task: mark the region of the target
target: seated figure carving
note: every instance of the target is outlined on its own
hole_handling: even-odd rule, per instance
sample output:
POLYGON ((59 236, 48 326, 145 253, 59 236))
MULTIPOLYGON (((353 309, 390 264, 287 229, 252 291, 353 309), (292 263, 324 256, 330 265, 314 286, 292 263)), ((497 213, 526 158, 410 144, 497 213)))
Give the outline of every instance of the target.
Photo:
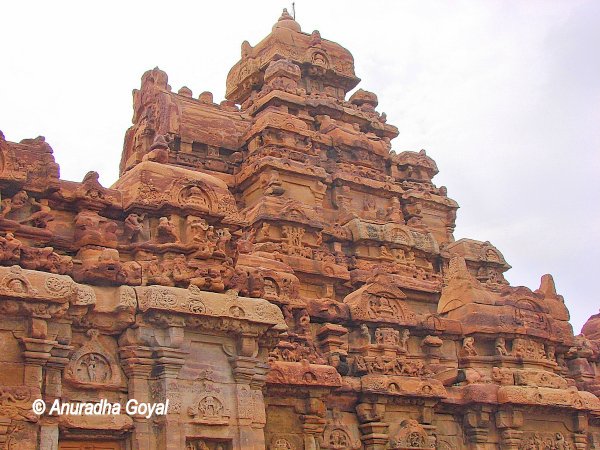
POLYGON ((49 222, 55 219, 51 212, 51 208, 47 205, 47 201, 38 201, 34 198, 29 196, 26 191, 22 190, 16 193, 13 197, 2 201, 0 215, 2 219, 14 221, 22 225, 26 225, 36 228, 47 228, 49 222))

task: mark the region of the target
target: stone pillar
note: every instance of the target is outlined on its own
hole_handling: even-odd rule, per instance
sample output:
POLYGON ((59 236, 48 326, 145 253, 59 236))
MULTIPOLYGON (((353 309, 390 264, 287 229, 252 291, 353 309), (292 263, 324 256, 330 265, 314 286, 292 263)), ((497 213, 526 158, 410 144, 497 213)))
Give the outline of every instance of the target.
POLYGON ((430 425, 433 423, 435 415, 435 407, 439 401, 435 400, 429 399, 424 399, 422 405, 420 409, 420 416, 421 414, 420 422, 423 424, 430 425))
POLYGON ((40 429, 40 439, 39 450, 58 450, 59 431, 57 423, 43 424, 40 429))
POLYGON ((318 450, 317 441, 317 437, 323 433, 325 426, 326 421, 324 418, 314 415, 304 415, 300 417, 303 423, 302 427, 304 434, 304 450, 318 450))
POLYGON ((584 412, 579 412, 574 415, 573 419, 574 423, 574 430, 575 432, 573 437, 574 439, 576 449, 585 449, 589 448, 588 443, 588 434, 589 424, 588 417, 584 412))
MULTIPOLYGON (((185 363, 185 359, 189 352, 177 348, 169 347, 159 347, 154 350, 156 361, 155 370, 158 376, 158 381, 159 398, 154 398, 150 400, 154 402, 163 401, 170 398, 172 386, 176 386, 176 380, 180 370, 185 363)), ((162 417, 161 426, 162 424, 161 436, 157 448, 168 450, 179 450, 185 447, 185 436, 182 432, 178 413, 176 414, 169 411, 165 417, 162 417)), ((169 330, 177 334, 180 333, 183 338, 183 327, 178 330, 169 330)))
MULTIPOLYGON (((229 358, 232 369, 232 373, 236 383, 249 385, 254 381, 257 374, 257 366, 260 361, 257 359, 252 357, 238 356, 229 358)), ((262 387, 262 383, 259 383, 257 387, 258 388, 262 387)))
POLYGON ((365 450, 382 450, 386 449, 389 437, 388 434, 388 424, 383 422, 368 422, 359 426, 360 430, 362 434, 361 439, 364 445, 365 450))
POLYGON ((327 408, 323 399, 329 391, 323 389, 315 388, 309 390, 304 409, 304 414, 300 415, 304 437, 304 450, 318 450, 318 437, 322 435, 326 424, 326 412, 327 408))
MULTIPOLYGON (((128 339, 134 342, 151 342, 152 348, 145 347, 143 351, 150 352, 150 366, 144 369, 145 384, 141 393, 129 391, 129 397, 134 398, 140 402, 164 402, 171 396, 169 390, 176 386, 176 379, 188 353, 180 348, 184 341, 184 329, 185 323, 181 317, 168 314, 162 317, 161 328, 140 326, 136 332, 131 332, 128 339), (150 372, 154 379, 151 391, 148 380, 150 372), (141 394, 145 399, 140 399, 141 394)), ((144 448, 166 450, 173 450, 185 448, 185 438, 182 434, 178 414, 173 413, 171 405, 166 416, 154 417, 147 419, 143 417, 134 418, 137 427, 138 419, 145 422, 146 432, 152 438, 150 447, 139 446, 140 450, 144 448), (155 426, 155 430, 150 430, 150 425, 155 426)))
POLYGON ((25 362, 24 383, 27 386, 39 389, 41 392, 43 381, 43 368, 51 357, 51 351, 53 347, 58 342, 44 339, 22 337, 21 341, 25 348, 23 356, 25 362))
POLYGON ((491 408, 485 405, 478 408, 469 410, 465 413, 463 422, 465 429, 465 433, 471 449, 476 450, 485 450, 487 447, 491 414, 491 408))
POLYGON ((580 449, 582 450, 590 448, 588 444, 588 435, 586 432, 585 434, 581 433, 575 433, 573 437, 574 438, 575 446, 576 449, 580 449))
POLYGON ((496 412, 495 419, 496 426, 500 432, 501 444, 502 448, 509 450, 518 450, 523 432, 519 429, 523 424, 523 417, 522 413, 511 408, 505 408, 507 409, 502 409, 496 412))
POLYGON ((61 398, 62 394, 62 373, 64 368, 69 362, 69 355, 73 349, 73 346, 56 343, 51 350, 51 355, 46 364, 45 389, 45 396, 47 403, 57 398, 61 398))
POLYGON ((262 392, 266 379, 266 373, 269 368, 254 356, 258 350, 257 336, 248 333, 239 337, 237 344, 237 354, 229 357, 233 376, 236 383, 236 393, 239 439, 239 447, 243 449, 261 450, 265 448, 264 435, 264 427, 266 423, 266 417, 265 406, 262 392))
MULTIPOLYGON (((34 318, 31 325, 31 334, 34 336, 43 336, 41 337, 21 337, 20 340, 24 348, 23 357, 25 363, 23 384, 39 394, 40 397, 48 403, 42 394, 43 381, 43 374, 44 367, 51 357, 51 351, 53 347, 58 342, 51 340, 45 339, 47 330, 47 324, 45 320, 34 318)), ((52 432, 50 436, 46 438, 47 445, 44 446, 48 449, 54 450, 53 445, 58 446, 58 429, 55 425, 56 433, 52 432), (56 434, 56 440, 52 441, 53 434, 56 434)))
MULTIPOLYGON (((125 373, 128 378, 128 395, 129 399, 135 399, 139 402, 149 402, 150 400, 148 380, 150 376, 154 362, 152 358, 152 348, 141 346, 124 346, 119 349, 121 363, 125 373)), ((132 450, 150 450, 156 448, 156 439, 151 429, 151 424, 147 418, 133 416, 134 427, 132 437, 132 450)))
POLYGON ((389 424, 383 421, 385 410, 385 403, 376 401, 370 401, 357 404, 357 413, 360 423, 359 428, 361 432, 361 439, 365 450, 386 450, 389 439, 388 430, 389 424))
MULTIPOLYGON (((64 368, 69 362, 69 355, 73 349, 73 346, 56 343, 50 351, 50 355, 46 364, 45 383, 43 396, 48 407, 53 401, 62 397, 62 373, 64 368)), ((40 450, 58 450, 59 429, 57 417, 42 417, 40 429, 40 450)))

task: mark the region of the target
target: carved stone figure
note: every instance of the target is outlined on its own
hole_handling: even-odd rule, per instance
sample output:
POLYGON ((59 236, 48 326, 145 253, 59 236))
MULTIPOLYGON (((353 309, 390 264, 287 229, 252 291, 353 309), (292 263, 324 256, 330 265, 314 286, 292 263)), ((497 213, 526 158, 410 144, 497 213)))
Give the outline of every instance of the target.
POLYGON ((0 237, 0 260, 5 264, 11 264, 16 263, 20 260, 22 244, 21 241, 15 238, 13 233, 7 231, 5 237, 0 237))
POLYGON ((161 217, 157 226, 156 231, 156 241, 159 243, 173 243, 179 241, 177 230, 175 226, 169 218, 165 217, 161 217))
POLYGON ((117 227, 116 223, 101 216, 96 211, 85 210, 78 213, 75 219, 75 228, 74 237, 76 245, 81 246, 90 245, 94 245, 110 247, 114 247, 117 242, 117 234, 116 236, 117 227))
POLYGON ((508 350, 506 348, 506 343, 504 338, 502 337, 498 337, 495 342, 495 346, 496 354, 500 356, 508 356, 509 354, 508 350))
POLYGON ((410 332, 407 328, 402 331, 402 335, 399 342, 399 346, 401 350, 401 351, 406 352, 408 349, 408 341, 410 336, 410 332))
POLYGON ((463 339, 462 350, 463 354, 466 356, 476 356, 479 354, 478 353, 474 346, 475 340, 473 337, 470 336, 463 339))
POLYGON ((132 213, 128 215, 124 222, 125 238, 130 242, 143 242, 149 240, 149 236, 148 229, 144 222, 145 218, 145 214, 140 215, 132 213))
POLYGON ((1 206, 0 217, 4 219, 13 220, 18 223, 32 226, 38 228, 46 228, 49 221, 55 220, 47 203, 38 202, 35 198, 29 196, 26 191, 22 190, 16 193, 13 197, 2 201, 1 206))
POLYGON ((361 324, 361 335, 365 340, 367 345, 370 345, 371 343, 371 336, 370 331, 367 325, 365 324, 361 324))

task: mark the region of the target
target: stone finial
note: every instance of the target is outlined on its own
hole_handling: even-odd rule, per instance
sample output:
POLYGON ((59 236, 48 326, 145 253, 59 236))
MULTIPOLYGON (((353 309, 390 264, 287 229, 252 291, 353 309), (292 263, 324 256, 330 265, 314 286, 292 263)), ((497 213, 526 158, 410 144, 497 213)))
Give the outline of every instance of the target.
POLYGON ((292 16, 289 13, 287 9, 288 8, 284 8, 280 17, 278 20, 278 21, 289 20, 294 20, 292 16))
POLYGON ((99 180, 99 176, 98 172, 94 171, 91 171, 87 172, 82 181, 82 184, 96 184, 100 185, 99 180))
POLYGON ((221 107, 221 109, 229 111, 239 111, 239 107, 233 102, 228 100, 224 100, 219 104, 221 107))
POLYGON ((199 101, 202 103, 209 104, 213 104, 213 95, 212 93, 208 91, 205 91, 201 93, 199 97, 199 101))
POLYGON ((188 86, 184 86, 179 89, 178 94, 183 96, 191 98, 193 94, 192 95, 192 90, 187 87, 188 86))
POLYGON ((312 47, 319 46, 321 43, 322 39, 319 31, 318 30, 314 30, 311 35, 310 41, 309 44, 312 47))
POLYGON ((548 274, 542 275, 540 287, 538 290, 541 293, 546 297, 556 297, 557 294, 554 281, 552 275, 548 274))
POLYGON ((251 55, 252 49, 252 45, 251 47, 250 43, 246 40, 242 42, 241 47, 241 58, 243 59, 247 58, 251 55))
POLYGON ((147 85, 153 85, 160 88, 167 89, 168 87, 168 75, 157 66, 157 67, 144 73, 142 77, 142 86, 147 85))
POLYGON ((299 32, 301 31, 301 27, 289 13, 285 7, 282 13, 275 25, 273 27, 273 31, 279 28, 284 28, 289 29, 293 31, 299 32))

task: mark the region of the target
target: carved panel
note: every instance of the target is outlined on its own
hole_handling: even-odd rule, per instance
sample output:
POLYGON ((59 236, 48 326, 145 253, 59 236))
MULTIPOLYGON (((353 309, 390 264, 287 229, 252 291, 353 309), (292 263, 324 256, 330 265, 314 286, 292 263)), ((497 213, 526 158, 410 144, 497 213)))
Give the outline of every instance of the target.
POLYGON ((115 359, 105 347, 98 340, 99 334, 97 330, 89 330, 87 334, 89 340, 73 353, 68 364, 65 369, 65 380, 80 387, 93 389, 96 388, 109 389, 120 388, 122 383, 120 369, 115 359))
POLYGON ((429 436, 423 427, 414 419, 406 419, 401 422, 398 430, 390 440, 390 449, 398 450, 421 449, 435 449, 435 438, 429 436))
POLYGON ((575 448, 572 442, 560 432, 552 433, 543 433, 538 432, 534 433, 526 433, 522 438, 521 443, 519 446, 519 450, 571 450, 575 448))

